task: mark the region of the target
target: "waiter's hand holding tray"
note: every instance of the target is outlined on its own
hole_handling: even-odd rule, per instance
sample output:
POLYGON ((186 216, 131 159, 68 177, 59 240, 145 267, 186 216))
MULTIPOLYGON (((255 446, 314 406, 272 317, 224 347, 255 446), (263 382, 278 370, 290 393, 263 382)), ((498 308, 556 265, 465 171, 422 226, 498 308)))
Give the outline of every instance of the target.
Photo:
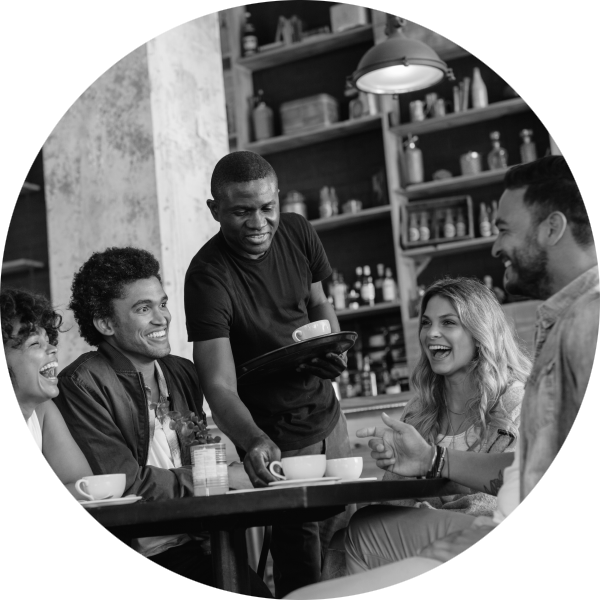
POLYGON ((328 320, 323 320, 310 323, 294 331, 293 335, 294 343, 272 351, 251 360, 241 365, 237 371, 237 380, 247 383, 260 380, 263 376, 278 373, 288 370, 296 370, 302 365, 307 365, 314 359, 321 359, 329 353, 340 355, 352 347, 357 339, 357 332, 345 331, 331 334, 328 320))

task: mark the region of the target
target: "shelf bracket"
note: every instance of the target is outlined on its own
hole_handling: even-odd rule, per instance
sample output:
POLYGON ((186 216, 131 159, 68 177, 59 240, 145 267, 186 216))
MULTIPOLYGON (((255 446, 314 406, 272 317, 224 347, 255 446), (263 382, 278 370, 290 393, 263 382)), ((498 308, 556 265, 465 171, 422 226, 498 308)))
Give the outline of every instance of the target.
POLYGON ((421 274, 427 267, 431 261, 432 257, 430 255, 414 258, 415 264, 415 269, 416 277, 419 277, 421 274))

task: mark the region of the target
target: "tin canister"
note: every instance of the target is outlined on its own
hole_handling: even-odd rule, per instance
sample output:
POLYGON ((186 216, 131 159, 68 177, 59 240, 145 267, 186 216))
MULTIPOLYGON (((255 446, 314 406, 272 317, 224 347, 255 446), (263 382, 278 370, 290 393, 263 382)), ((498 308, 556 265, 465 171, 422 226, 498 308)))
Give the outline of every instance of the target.
POLYGON ((480 173, 482 170, 482 161, 480 153, 475 151, 471 151, 464 154, 460 156, 460 163, 461 171, 462 175, 474 175, 480 173))

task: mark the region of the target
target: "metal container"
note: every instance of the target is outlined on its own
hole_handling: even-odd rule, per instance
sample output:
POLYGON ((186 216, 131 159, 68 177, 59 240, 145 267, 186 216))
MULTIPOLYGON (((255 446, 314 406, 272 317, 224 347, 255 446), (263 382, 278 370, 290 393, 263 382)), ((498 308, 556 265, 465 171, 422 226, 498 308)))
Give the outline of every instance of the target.
POLYGON ((318 95, 283 103, 280 107, 280 111, 282 126, 282 130, 284 135, 292 134, 309 129, 314 129, 329 125, 338 121, 338 103, 336 99, 327 94, 320 94, 318 95))
POLYGON ((307 208, 305 202, 304 196, 300 193, 296 191, 289 191, 285 199, 281 201, 281 206, 280 208, 281 212, 287 212, 299 214, 307 218, 307 208))
POLYGON ((480 173, 482 170, 482 165, 481 156, 479 152, 471 151, 464 154, 460 156, 460 163, 461 171, 462 175, 474 175, 480 173))

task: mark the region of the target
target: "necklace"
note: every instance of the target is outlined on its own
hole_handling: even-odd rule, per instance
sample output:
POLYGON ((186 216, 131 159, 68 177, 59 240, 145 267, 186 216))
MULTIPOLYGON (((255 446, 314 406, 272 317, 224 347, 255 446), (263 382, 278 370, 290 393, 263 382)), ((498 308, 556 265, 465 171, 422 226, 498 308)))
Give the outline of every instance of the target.
POLYGON ((23 430, 23 434, 21 437, 21 441, 14 447, 7 444, 4 440, 0 432, 0 443, 10 452, 16 452, 20 450, 23 446, 23 445, 27 440, 27 427, 23 430))
POLYGON ((461 412, 455 412, 449 409, 446 402, 446 407, 447 411, 448 411, 453 414, 460 416, 465 415, 467 411, 461 412))
MULTIPOLYGON (((452 432, 452 440, 450 444, 450 448, 454 449, 455 445, 456 432, 452 424, 450 415, 450 411, 445 400, 444 403, 446 409, 448 420, 449 425, 452 432)), ((459 431, 463 424, 466 419, 466 415, 457 428, 459 431)), ((452 413, 460 415, 466 414, 466 410, 464 413, 452 413)))

